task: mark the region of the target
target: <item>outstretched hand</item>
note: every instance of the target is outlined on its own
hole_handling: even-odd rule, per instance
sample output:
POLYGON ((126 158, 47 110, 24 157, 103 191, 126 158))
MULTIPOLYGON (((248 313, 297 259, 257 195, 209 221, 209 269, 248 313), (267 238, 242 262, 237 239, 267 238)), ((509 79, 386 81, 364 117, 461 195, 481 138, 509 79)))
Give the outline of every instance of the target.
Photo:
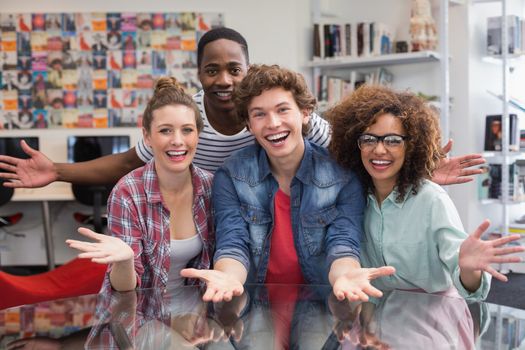
MULTIPOLYGON (((486 170, 472 167, 486 163, 486 160, 479 154, 469 154, 460 156, 441 159, 439 166, 434 172, 432 179, 436 184, 444 185, 459 184, 469 182, 473 180, 472 176, 481 174, 486 170)), ((442 148, 443 154, 448 154, 452 148, 453 140, 449 140, 447 144, 442 148)))
POLYGON ((23 140, 20 143, 23 151, 31 158, 27 159, 22 159, 4 155, 0 155, 0 170, 4 171, 0 173, 0 178, 5 179, 4 186, 14 188, 33 188, 45 186, 57 180, 57 175, 52 161, 41 152, 32 148, 23 140))
POLYGON ((87 258, 96 263, 106 264, 130 260, 134 260, 134 253, 132 248, 119 238, 102 234, 99 234, 87 228, 79 228, 77 232, 93 240, 95 242, 88 242, 69 239, 65 241, 69 247, 82 251, 78 256, 80 258, 87 258))
POLYGON ((475 271, 486 271, 494 277, 506 283, 507 277, 494 269, 491 264, 498 263, 514 263, 522 261, 518 256, 508 256, 511 254, 525 251, 525 247, 517 246, 501 247, 509 242, 516 241, 522 237, 518 234, 505 236, 501 238, 493 240, 481 240, 481 236, 488 228, 490 224, 490 220, 485 220, 461 245, 459 255, 459 266, 461 270, 470 272, 475 271))
POLYGON ((205 282, 207 286, 206 291, 203 296, 203 301, 211 301, 215 303, 225 301, 231 301, 234 296, 238 296, 242 294, 244 290, 242 283, 224 272, 216 270, 201 270, 190 268, 181 270, 181 276, 187 278, 197 278, 205 282))
POLYGON ((373 286, 370 281, 379 277, 391 275, 395 273, 395 268, 390 266, 384 266, 377 268, 356 268, 352 269, 338 277, 333 285, 333 292, 338 300, 348 299, 350 301, 368 301, 370 296, 378 298, 382 296, 382 292, 373 286))

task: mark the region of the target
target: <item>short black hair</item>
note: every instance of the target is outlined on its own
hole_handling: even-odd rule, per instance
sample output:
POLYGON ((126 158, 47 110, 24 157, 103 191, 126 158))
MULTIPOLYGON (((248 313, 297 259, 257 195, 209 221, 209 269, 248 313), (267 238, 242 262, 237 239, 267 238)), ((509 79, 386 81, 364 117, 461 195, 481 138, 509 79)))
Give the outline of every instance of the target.
POLYGON ((202 61, 203 52, 206 45, 214 41, 221 39, 225 39, 233 41, 239 44, 241 47, 245 56, 246 62, 249 65, 249 60, 248 45, 245 38, 238 32, 230 28, 224 27, 217 27, 219 28, 214 28, 204 34, 201 38, 198 43, 197 54, 197 60, 198 68, 200 68, 202 61))

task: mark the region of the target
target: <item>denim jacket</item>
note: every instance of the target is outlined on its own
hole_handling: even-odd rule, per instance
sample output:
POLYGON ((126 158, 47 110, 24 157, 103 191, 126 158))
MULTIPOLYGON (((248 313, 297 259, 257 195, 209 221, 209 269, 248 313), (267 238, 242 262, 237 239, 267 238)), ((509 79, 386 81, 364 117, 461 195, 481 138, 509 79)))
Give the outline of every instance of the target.
MULTIPOLYGON (((328 274, 331 263, 336 259, 344 257, 359 259, 359 255, 365 199, 361 184, 355 174, 341 168, 329 155, 327 150, 305 140, 305 153, 290 188, 291 219, 294 242, 303 276, 308 284, 328 284, 328 274)), ((212 202, 215 212, 216 236, 216 250, 213 261, 223 258, 232 258, 242 263, 248 271, 247 283, 264 283, 268 266, 274 214, 274 196, 278 189, 278 183, 271 173, 269 162, 265 150, 259 145, 252 145, 233 154, 215 174, 212 195, 212 202)))

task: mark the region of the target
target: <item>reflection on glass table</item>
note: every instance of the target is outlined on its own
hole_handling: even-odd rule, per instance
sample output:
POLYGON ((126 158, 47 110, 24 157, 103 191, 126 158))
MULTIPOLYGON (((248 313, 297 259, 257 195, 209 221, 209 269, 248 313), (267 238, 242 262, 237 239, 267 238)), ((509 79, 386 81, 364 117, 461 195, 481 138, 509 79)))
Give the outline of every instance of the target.
POLYGON ((197 287, 186 287, 165 291, 148 289, 102 295, 92 295, 23 306, 0 311, 0 349, 220 349, 475 349, 522 349, 525 345, 525 311, 492 304, 468 304, 462 298, 398 290, 386 292, 383 298, 373 303, 352 303, 336 301, 328 286, 264 285, 248 285, 244 294, 227 303, 212 304, 201 302, 202 290, 197 287))

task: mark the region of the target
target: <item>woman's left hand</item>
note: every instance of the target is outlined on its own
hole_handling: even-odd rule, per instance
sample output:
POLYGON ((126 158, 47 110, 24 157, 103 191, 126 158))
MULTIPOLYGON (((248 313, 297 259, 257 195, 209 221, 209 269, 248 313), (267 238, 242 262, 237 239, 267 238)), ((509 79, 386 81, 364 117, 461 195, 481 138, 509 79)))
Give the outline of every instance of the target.
POLYGON ((459 260, 459 266, 461 271, 486 271, 494 277, 506 283, 507 277, 497 271, 490 265, 496 263, 514 263, 521 262, 520 258, 516 256, 508 256, 511 254, 525 251, 525 247, 521 246, 517 246, 501 247, 510 242, 518 240, 522 237, 518 234, 505 236, 501 238, 493 240, 481 240, 482 234, 487 230, 490 225, 490 221, 486 220, 460 245, 459 260))

